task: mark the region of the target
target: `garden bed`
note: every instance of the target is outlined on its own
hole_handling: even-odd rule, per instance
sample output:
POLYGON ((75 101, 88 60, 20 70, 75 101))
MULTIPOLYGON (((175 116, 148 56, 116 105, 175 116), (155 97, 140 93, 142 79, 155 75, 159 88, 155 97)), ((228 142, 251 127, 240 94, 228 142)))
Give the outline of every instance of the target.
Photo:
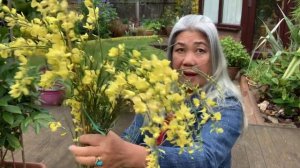
POLYGON ((283 109, 278 108, 274 104, 270 103, 270 100, 265 99, 262 99, 259 92, 265 89, 263 87, 257 88, 259 87, 254 87, 251 85, 249 85, 249 80, 244 76, 242 76, 240 80, 240 87, 243 99, 245 110, 246 116, 248 119, 249 124, 263 125, 276 126, 285 127, 300 128, 300 124, 298 118, 297 120, 297 116, 291 117, 284 115, 283 109))

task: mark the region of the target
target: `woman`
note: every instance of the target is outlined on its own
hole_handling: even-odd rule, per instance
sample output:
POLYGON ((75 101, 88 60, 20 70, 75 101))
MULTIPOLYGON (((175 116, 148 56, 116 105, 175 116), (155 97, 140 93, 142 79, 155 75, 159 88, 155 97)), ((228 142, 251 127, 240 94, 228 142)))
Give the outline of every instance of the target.
MULTIPOLYGON (((179 148, 173 146, 167 142, 161 143, 160 148, 164 151, 159 158, 159 163, 161 168, 188 167, 215 168, 229 168, 231 165, 231 150, 234 144, 241 133, 243 128, 244 118, 239 92, 229 78, 227 72, 226 61, 221 49, 217 31, 215 25, 209 18, 199 15, 188 15, 181 18, 174 26, 169 38, 168 46, 168 56, 174 69, 182 69, 184 80, 189 80, 192 84, 201 86, 206 92, 207 96, 217 101, 218 105, 214 110, 221 112, 222 116, 220 124, 224 131, 223 134, 211 133, 211 121, 209 121, 202 127, 201 134, 203 141, 203 150, 196 151, 192 154, 185 153, 179 154, 179 148), (200 77, 197 73, 193 71, 194 67, 211 76, 213 76, 214 80, 223 92, 222 97, 216 88, 216 84, 208 82, 205 77, 200 77)), ((124 133, 124 141, 111 131, 107 136, 95 135, 84 135, 80 137, 80 142, 91 146, 82 147, 72 146, 70 148, 79 163, 89 165, 95 165, 95 160, 98 161, 96 166, 101 166, 106 168, 121 167, 146 167, 146 160, 147 152, 144 147, 135 144, 143 144, 143 138, 140 134, 140 128, 143 124, 143 117, 137 115, 132 124, 124 133), (96 157, 101 155, 101 158, 96 157)))

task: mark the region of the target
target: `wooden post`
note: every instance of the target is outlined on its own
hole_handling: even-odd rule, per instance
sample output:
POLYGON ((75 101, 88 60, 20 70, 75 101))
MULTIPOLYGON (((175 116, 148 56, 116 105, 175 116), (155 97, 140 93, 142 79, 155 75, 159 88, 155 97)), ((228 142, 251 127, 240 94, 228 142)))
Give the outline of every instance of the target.
MULTIPOLYGON (((9 30, 9 40, 10 42, 13 38, 13 31, 11 27, 9 30)), ((8 0, 7 2, 7 6, 11 9, 12 5, 11 0, 8 0)))
POLYGON ((137 26, 141 25, 140 24, 140 1, 138 0, 136 2, 136 12, 137 26))

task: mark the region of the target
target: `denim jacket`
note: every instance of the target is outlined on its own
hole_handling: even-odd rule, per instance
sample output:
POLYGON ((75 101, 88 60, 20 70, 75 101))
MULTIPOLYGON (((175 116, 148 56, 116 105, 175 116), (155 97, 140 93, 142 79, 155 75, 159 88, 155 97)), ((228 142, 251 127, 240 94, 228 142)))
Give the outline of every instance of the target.
MULTIPOLYGON (((212 122, 208 121, 201 129, 201 133, 203 144, 202 150, 196 150, 194 153, 190 154, 186 152, 179 154, 179 148, 167 142, 166 142, 158 147, 165 152, 160 155, 159 159, 159 163, 161 168, 227 168, 231 168, 231 150, 234 144, 242 131, 243 125, 243 112, 241 103, 239 102, 237 98, 229 94, 225 94, 225 101, 220 105, 219 103, 218 107, 214 108, 215 111, 220 111, 222 115, 219 127, 223 128, 224 132, 218 134, 214 132, 211 132, 211 126, 212 122)), ((140 133, 140 129, 143 124, 143 116, 139 115, 136 115, 131 125, 125 131, 122 136, 124 139, 136 144, 140 144, 143 143, 143 137, 140 133)))

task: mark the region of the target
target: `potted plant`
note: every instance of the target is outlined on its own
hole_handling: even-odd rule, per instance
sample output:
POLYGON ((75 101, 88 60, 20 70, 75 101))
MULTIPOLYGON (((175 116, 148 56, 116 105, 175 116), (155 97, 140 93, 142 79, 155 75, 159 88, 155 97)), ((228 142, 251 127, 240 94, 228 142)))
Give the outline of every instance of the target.
POLYGON ((265 51, 266 49, 270 51, 270 57, 259 61, 263 65, 264 71, 259 71, 260 75, 251 75, 251 65, 255 64, 258 60, 251 61, 250 67, 247 73, 251 79, 258 83, 259 86, 263 85, 268 86, 261 95, 262 95, 260 102, 267 101, 270 103, 267 107, 268 113, 276 117, 279 122, 293 122, 298 127, 300 127, 300 91, 299 87, 300 83, 299 67, 300 63, 299 54, 300 43, 299 40, 300 36, 298 32, 300 31, 299 25, 300 23, 300 17, 299 3, 298 3, 291 15, 292 19, 289 19, 282 11, 283 18, 276 24, 271 31, 265 24, 266 36, 260 38, 254 50, 261 50, 265 51), (284 46, 281 39, 276 33, 279 25, 286 22, 289 33, 290 45, 284 46))
MULTIPOLYGON (((0 60, 0 128, 0 154, 1 158, 0 163, 0 167, 16 166, 17 168, 21 168, 25 164, 27 165, 27 168, 42 168, 46 166, 39 163, 25 163, 25 160, 24 151, 22 151, 22 162, 16 161, 13 154, 17 150, 23 150, 22 133, 26 131, 29 127, 33 127, 36 133, 40 133, 39 132, 42 127, 48 126, 48 124, 52 119, 52 117, 45 109, 35 104, 38 99, 38 92, 35 88, 33 79, 29 85, 30 89, 22 88, 25 90, 18 90, 16 84, 14 84, 16 80, 21 79, 25 82, 29 83, 30 79, 25 76, 22 76, 23 74, 17 72, 18 66, 20 62, 13 57, 8 57, 6 58, 1 55, 0 60), (12 161, 6 161, 10 152, 12 155, 12 161)), ((17 83, 17 85, 21 85, 23 83, 17 83)))
POLYGON ((65 87, 62 83, 58 81, 59 82, 55 82, 55 84, 50 88, 43 88, 39 87, 38 89, 40 93, 39 98, 40 101, 42 105, 57 106, 61 105, 64 99, 65 93, 65 87))
POLYGON ((146 36, 157 34, 160 30, 162 26, 162 24, 157 20, 149 19, 145 19, 142 23, 142 28, 143 26, 146 30, 145 31, 145 35, 148 35, 146 36))
POLYGON ((227 36, 222 39, 221 40, 221 45, 223 49, 224 54, 227 60, 228 72, 231 79, 235 79, 235 78, 237 74, 241 69, 245 68, 249 65, 250 57, 250 56, 244 47, 241 43, 235 40, 232 37, 228 36, 227 36))
MULTIPOLYGON (((103 54, 102 48, 93 47, 94 51, 86 51, 85 48, 88 43, 94 42, 101 47, 102 40, 98 37, 96 41, 87 41, 91 36, 79 34, 74 30, 75 24, 83 21, 81 15, 68 10, 66 1, 58 2, 38 1, 32 1, 32 6, 36 6, 38 10, 42 12, 41 18, 36 18, 31 21, 24 19, 6 7, 2 7, 6 17, 12 17, 6 20, 12 29, 16 23, 22 33, 22 37, 15 38, 8 44, 0 44, 4 52, 14 50, 13 54, 18 54, 16 58, 21 62, 17 67, 18 71, 14 76, 9 90, 13 98, 21 99, 31 95, 28 89, 31 85, 38 83, 39 87, 48 88, 59 78, 67 82, 70 93, 65 104, 70 107, 74 129, 74 139, 82 134, 91 133, 107 134, 113 124, 118 113, 123 111, 122 105, 130 105, 137 113, 149 117, 149 123, 143 128, 147 134, 156 135, 163 131, 172 129, 174 137, 169 140, 184 151, 186 146, 198 148, 198 143, 192 144, 195 131, 194 126, 196 114, 189 109, 188 104, 193 108, 203 107, 207 109, 200 112, 208 118, 200 124, 202 124, 212 118, 212 122, 217 123, 220 119, 219 112, 210 111, 215 104, 212 100, 208 99, 199 88, 188 87, 193 93, 184 94, 187 87, 179 82, 179 73, 171 68, 168 60, 159 60, 154 54, 150 59, 146 59, 138 50, 126 48, 123 43, 109 49, 108 54, 103 54), (36 67, 29 67, 26 59, 32 58, 32 53, 38 53, 42 57, 46 59, 50 69, 43 74, 34 75, 36 67), (172 115, 172 122, 182 128, 179 134, 173 126, 164 124, 166 113, 172 115), (185 103, 185 97, 201 93, 201 102, 185 103), (176 141, 184 138, 186 142, 176 141), (37 81, 24 81, 24 79, 33 80, 37 81), (35 33, 36 29, 41 31, 35 33), (189 123, 187 127, 185 121, 189 123), (54 7, 55 11, 50 7, 54 7)), ((84 0, 85 4, 89 11, 84 28, 91 32, 97 26, 98 12, 91 0, 84 0)), ((145 143, 151 151, 148 156, 153 167, 158 167, 158 158, 160 150, 155 142, 157 137, 145 135, 145 143)), ((220 133, 224 131, 217 124, 210 130, 220 133)), ((44 119, 43 115, 25 121, 24 125, 36 119, 44 119)), ((6 53, 0 57, 9 57, 6 53)), ((192 100, 190 96, 187 100, 192 100)))
MULTIPOLYGON (((10 31, 6 21, 2 25, 2 30, 8 30, 6 31, 1 31, 0 36, 5 38, 0 38, 1 43, 0 44, 0 167, 10 167, 19 168, 23 167, 32 168, 42 168, 47 167, 43 164, 39 163, 26 162, 23 149, 24 145, 22 139, 22 133, 27 131, 28 127, 32 127, 38 134, 42 126, 43 127, 48 126, 48 122, 52 121, 52 116, 43 108, 36 104, 38 100, 38 90, 36 89, 37 79, 26 75, 27 73, 33 76, 39 73, 37 67, 31 66, 30 61, 31 59, 25 57, 22 52, 16 53, 9 48, 14 46, 12 45, 10 37, 14 36, 15 39, 20 33, 19 31, 10 31), (22 150, 22 161, 18 160, 14 157, 14 152, 18 150, 22 150), (6 36, 2 36, 4 32, 9 34, 6 36), (10 32, 16 33, 14 35, 10 32)), ((0 4, 0 13, 3 14, 3 10, 9 11, 10 9, 4 5, 0 4)), ((0 20, 5 20, 3 15, 0 20)), ((18 6, 15 2, 14 5, 18 6)))

